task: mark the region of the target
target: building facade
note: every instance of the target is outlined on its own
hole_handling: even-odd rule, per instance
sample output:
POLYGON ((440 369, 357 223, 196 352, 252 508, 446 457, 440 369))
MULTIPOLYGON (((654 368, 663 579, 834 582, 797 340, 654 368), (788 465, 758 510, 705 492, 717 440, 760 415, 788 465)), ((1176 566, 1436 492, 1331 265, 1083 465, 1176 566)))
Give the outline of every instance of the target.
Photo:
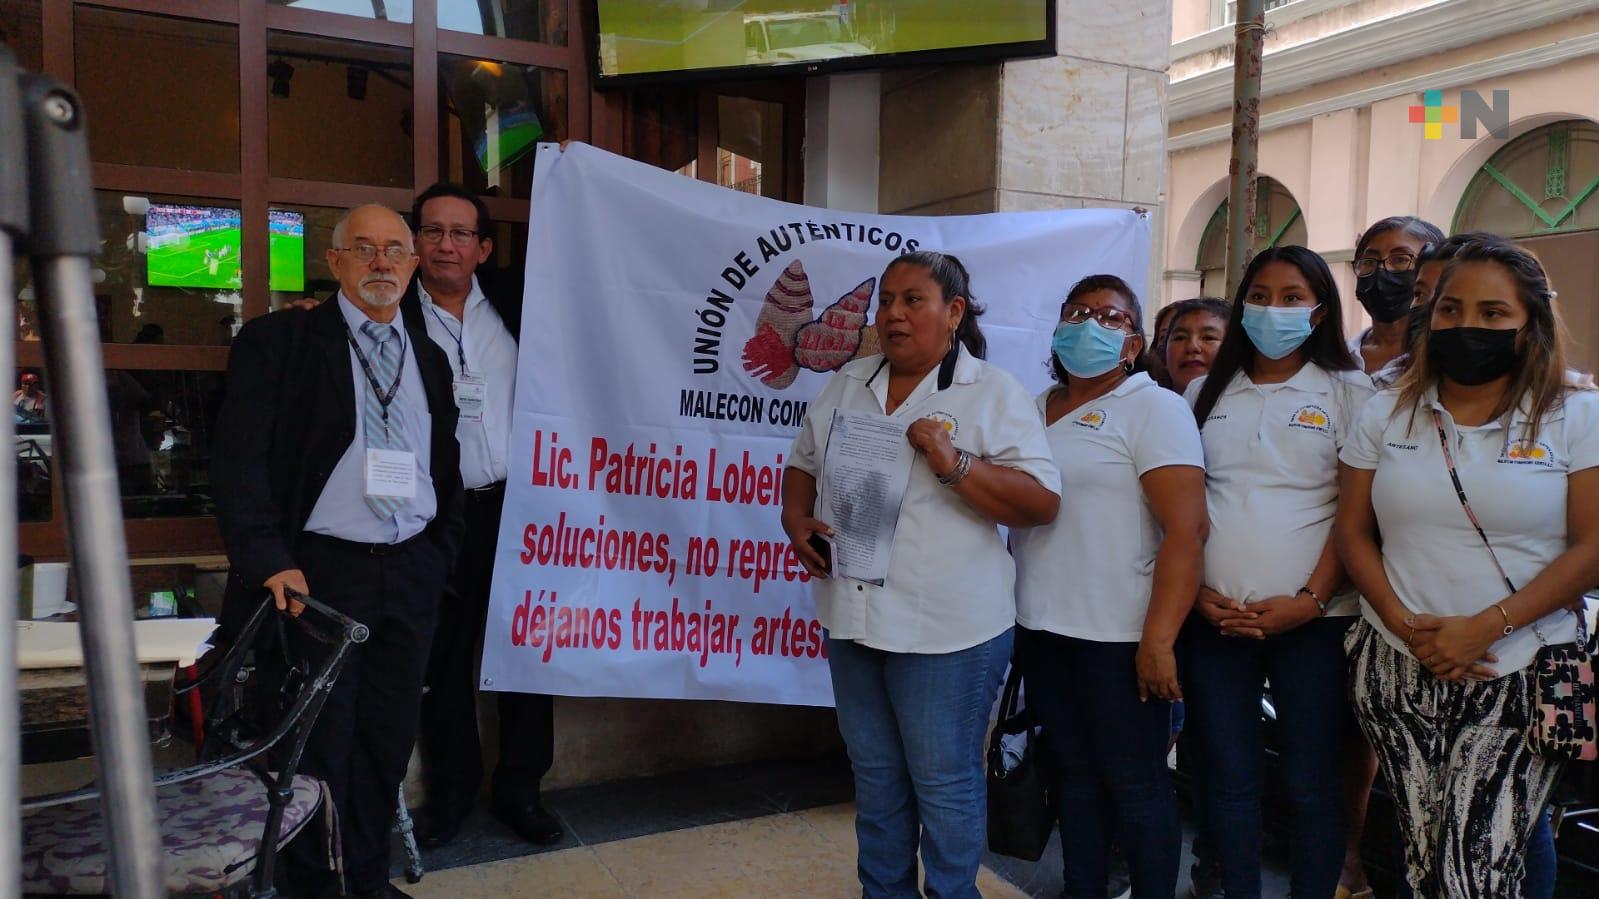
MULTIPOLYGON (((1599 15, 1596 0, 1292 0, 1268 4, 1262 95, 1256 247, 1297 243, 1318 251, 1331 263, 1346 301, 1354 296, 1351 261, 1355 240, 1366 225, 1390 215, 1418 215, 1447 231, 1488 230, 1516 238, 1541 257, 1561 298, 1558 306, 1576 341, 1575 363, 1592 371, 1599 362, 1599 196, 1599 15)), ((1174 2, 1164 286, 1167 301, 1223 291, 1232 100, 1232 2, 1179 0, 1174 2)), ((1362 324, 1357 304, 1350 302, 1350 327, 1362 324)))

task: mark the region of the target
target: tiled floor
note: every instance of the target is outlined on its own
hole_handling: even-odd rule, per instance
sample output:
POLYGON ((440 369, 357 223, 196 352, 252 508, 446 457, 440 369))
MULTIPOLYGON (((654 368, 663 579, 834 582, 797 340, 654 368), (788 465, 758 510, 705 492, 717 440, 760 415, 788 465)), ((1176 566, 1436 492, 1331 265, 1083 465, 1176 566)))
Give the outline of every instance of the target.
MULTIPOLYGON (((567 837, 551 848, 524 844, 480 804, 452 845, 424 854, 427 873, 419 884, 405 885, 401 874, 405 857, 395 844, 393 871, 396 885, 418 897, 517 899, 524 897, 696 897, 841 897, 857 895, 851 776, 847 759, 840 755, 814 759, 746 764, 549 792, 544 805, 563 822, 567 837)), ((1063 889, 1058 835, 1037 863, 986 854, 979 884, 986 897, 1058 897, 1063 889)), ((1273 851, 1264 872, 1265 895, 1282 896, 1288 887, 1280 853, 1273 851)), ((1190 831, 1182 862, 1181 895, 1187 895, 1190 831)))
MULTIPOLYGON (((853 805, 841 804, 713 824, 430 873, 418 884, 404 888, 417 897, 594 897, 598 899, 629 897, 712 899, 719 897, 844 897, 860 893, 854 867, 853 805)), ((983 896, 1022 899, 1027 895, 985 868, 977 882, 983 896)))

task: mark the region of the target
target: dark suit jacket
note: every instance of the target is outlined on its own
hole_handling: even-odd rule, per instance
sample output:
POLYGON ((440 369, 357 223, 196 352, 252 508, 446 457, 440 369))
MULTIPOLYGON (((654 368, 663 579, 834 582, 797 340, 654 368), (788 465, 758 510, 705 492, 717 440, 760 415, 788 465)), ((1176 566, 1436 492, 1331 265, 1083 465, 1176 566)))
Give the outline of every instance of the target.
MULTIPOLYGON (((241 329, 230 352, 226 391, 217 419, 213 452, 213 479, 220 527, 232 570, 220 625, 225 639, 261 600, 263 581, 281 570, 299 568, 294 549, 330 474, 354 439, 358 397, 343 317, 337 301, 329 299, 312 311, 280 311, 252 320, 241 329)), ((437 498, 437 514, 421 535, 439 545, 447 565, 452 567, 464 525, 452 375, 447 358, 428 336, 418 308, 401 309, 401 317, 418 366, 431 417, 431 478, 437 498)))
MULTIPOLYGON (((477 273, 479 284, 487 301, 499 316, 513 338, 519 342, 522 313, 522 283, 520 278, 508 271, 480 268, 477 273)), ((419 319, 423 314, 417 289, 420 273, 412 280, 401 300, 402 310, 419 319)))

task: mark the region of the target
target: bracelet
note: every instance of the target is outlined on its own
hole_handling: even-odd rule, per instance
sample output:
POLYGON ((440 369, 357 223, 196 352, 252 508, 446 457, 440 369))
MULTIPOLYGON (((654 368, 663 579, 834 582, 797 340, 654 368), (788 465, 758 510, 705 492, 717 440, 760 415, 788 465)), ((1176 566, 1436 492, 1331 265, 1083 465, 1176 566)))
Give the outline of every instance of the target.
POLYGON ((1327 605, 1323 603, 1317 594, 1306 585, 1300 588, 1295 595, 1303 594, 1311 596, 1319 611, 1319 614, 1324 617, 1327 613, 1327 605))
POLYGON ((1501 633, 1505 636, 1510 635, 1515 629, 1511 622, 1507 612, 1500 603, 1496 603, 1492 607, 1499 610, 1504 619, 1505 625, 1501 633))
POLYGON ((946 487, 955 487, 969 472, 972 462, 971 454, 963 450, 958 450, 957 461, 953 469, 946 475, 937 476, 940 484, 946 487))

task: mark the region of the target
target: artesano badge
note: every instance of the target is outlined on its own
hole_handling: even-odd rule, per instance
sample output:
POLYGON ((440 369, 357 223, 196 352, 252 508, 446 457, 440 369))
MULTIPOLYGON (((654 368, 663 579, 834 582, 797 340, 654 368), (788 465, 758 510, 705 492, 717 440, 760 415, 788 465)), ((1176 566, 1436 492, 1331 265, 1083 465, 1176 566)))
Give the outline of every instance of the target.
POLYGON ((1307 405, 1298 409, 1293 415, 1289 423, 1290 428, 1310 430, 1325 434, 1330 432, 1330 417, 1322 407, 1315 405, 1307 405))
POLYGON ((1095 430, 1102 429, 1107 420, 1107 413, 1102 409, 1096 408, 1086 412, 1073 421, 1075 425, 1095 430))
POLYGON ((958 435, 958 422, 951 414, 941 411, 934 411, 925 416, 939 423, 952 439, 958 435))

